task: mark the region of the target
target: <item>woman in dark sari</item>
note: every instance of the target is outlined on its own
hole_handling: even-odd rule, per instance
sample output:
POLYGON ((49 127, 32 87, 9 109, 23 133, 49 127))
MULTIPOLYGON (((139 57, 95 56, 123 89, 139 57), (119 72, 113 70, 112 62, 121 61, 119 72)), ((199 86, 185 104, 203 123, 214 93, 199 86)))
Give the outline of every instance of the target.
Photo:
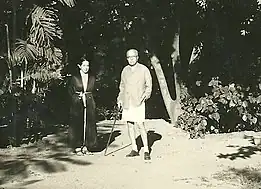
POLYGON ((86 59, 82 59, 79 66, 80 70, 76 75, 72 76, 71 80, 68 87, 71 100, 70 113, 70 129, 69 133, 70 137, 70 143, 75 153, 80 154, 85 154, 90 151, 90 149, 96 145, 97 139, 97 130, 95 116, 95 103, 92 92, 94 91, 95 78, 90 72, 90 63, 86 59), (85 134, 83 133, 85 129, 85 134), (85 135, 85 140, 83 139, 85 135))

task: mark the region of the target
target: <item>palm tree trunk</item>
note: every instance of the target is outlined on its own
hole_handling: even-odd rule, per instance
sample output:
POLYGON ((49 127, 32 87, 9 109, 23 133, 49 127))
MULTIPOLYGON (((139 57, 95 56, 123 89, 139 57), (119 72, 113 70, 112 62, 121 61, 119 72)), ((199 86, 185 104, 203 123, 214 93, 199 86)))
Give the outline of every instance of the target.
MULTIPOLYGON (((24 75, 25 79, 26 78, 27 68, 28 65, 27 58, 25 58, 25 62, 24 75)), ((24 80, 24 85, 26 89, 26 80, 24 80)))
POLYGON ((16 32, 17 12, 17 0, 12 0, 12 9, 13 17, 13 21, 12 26, 13 24, 12 32, 12 36, 13 34, 12 39, 12 46, 13 50, 15 48, 16 32))
POLYGON ((8 63, 9 77, 9 91, 11 94, 12 88, 12 82, 13 84, 12 77, 13 77, 12 70, 11 54, 10 47, 9 31, 9 28, 7 24, 5 24, 6 30, 7 46, 8 63))
POLYGON ((22 66, 21 69, 21 81, 20 86, 22 89, 24 85, 23 81, 24 81, 23 77, 24 79, 24 72, 22 66))
POLYGON ((32 94, 35 94, 36 92, 36 81, 37 80, 33 79, 33 85, 32 90, 32 94))

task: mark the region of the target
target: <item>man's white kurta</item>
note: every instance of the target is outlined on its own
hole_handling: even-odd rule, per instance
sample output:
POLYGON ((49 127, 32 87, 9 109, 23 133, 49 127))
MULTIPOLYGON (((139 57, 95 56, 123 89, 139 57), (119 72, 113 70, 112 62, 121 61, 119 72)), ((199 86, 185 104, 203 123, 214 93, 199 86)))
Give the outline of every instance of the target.
POLYGON ((148 68, 145 66, 139 63, 138 63, 133 67, 129 66, 129 65, 124 68, 121 75, 120 90, 119 96, 118 97, 118 101, 122 102, 123 108, 122 116, 122 120, 126 121, 139 122, 144 122, 145 120, 145 100, 146 100, 150 97, 152 89, 152 79, 148 68))

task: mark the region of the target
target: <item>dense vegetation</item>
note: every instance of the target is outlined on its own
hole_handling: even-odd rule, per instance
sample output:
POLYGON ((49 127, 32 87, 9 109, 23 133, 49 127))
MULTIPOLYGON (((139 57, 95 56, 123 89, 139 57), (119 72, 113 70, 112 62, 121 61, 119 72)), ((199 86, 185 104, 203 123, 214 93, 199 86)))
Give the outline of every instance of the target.
POLYGON ((177 79, 181 86, 181 106, 182 110, 176 125, 190 132, 192 138, 202 136, 206 133, 212 132, 216 133, 246 130, 260 130, 260 104, 261 98, 260 67, 261 17, 259 1, 253 0, 222 1, 218 0, 172 0, 168 1, 152 0, 141 1, 135 0, 114 0, 110 1, 100 0, 6 0, 0 2, 1 15, 0 26, 0 75, 1 125, 8 125, 0 128, 2 134, 8 132, 9 143, 18 146, 22 138, 30 139, 33 134, 35 140, 58 124, 68 125, 68 103, 66 87, 68 79, 76 70, 81 56, 86 55, 91 61, 93 70, 97 77, 97 91, 95 95, 97 106, 97 119, 110 119, 118 90, 120 71, 126 64, 125 53, 128 48, 137 48, 140 52, 140 61, 150 68, 153 79, 153 92, 152 97, 148 102, 147 113, 149 118, 160 118, 169 119, 163 100, 156 74, 150 61, 151 55, 156 55, 159 59, 166 78, 171 97, 175 99, 177 95, 174 78, 174 72, 178 75, 177 79), (180 56, 175 67, 171 56, 173 52, 173 40, 176 32, 180 32, 180 56))

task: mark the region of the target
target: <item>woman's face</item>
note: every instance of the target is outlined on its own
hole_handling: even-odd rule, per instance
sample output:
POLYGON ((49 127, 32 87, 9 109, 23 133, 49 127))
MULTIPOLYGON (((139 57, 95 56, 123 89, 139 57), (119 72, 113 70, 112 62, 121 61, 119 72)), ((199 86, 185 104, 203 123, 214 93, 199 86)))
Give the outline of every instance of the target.
POLYGON ((79 65, 80 68, 83 73, 88 73, 89 69, 89 62, 86 60, 85 60, 80 64, 82 65, 79 65))

